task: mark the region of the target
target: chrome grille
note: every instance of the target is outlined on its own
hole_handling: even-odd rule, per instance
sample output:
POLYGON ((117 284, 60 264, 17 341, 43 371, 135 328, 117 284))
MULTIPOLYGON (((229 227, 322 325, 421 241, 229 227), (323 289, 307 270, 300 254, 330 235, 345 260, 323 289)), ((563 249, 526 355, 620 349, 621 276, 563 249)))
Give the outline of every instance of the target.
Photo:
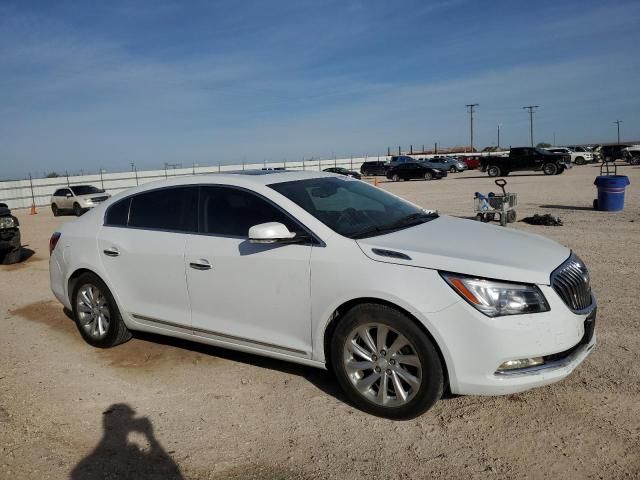
POLYGON ((591 306, 592 302, 592 297, 589 274, 585 265, 576 255, 572 254, 571 257, 556 269, 551 276, 551 285, 556 292, 570 309, 575 312, 579 312, 584 310, 591 306))

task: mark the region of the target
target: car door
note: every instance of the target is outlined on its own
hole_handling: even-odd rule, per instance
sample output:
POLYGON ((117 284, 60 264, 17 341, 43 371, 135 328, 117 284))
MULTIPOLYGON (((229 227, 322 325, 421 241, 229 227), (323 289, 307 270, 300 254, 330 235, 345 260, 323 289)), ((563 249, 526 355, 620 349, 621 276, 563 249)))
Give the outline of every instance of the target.
POLYGON ((173 325, 191 329, 190 307, 185 274, 184 251, 187 233, 197 232, 197 185, 156 189, 137 194, 115 203, 107 211, 104 225, 98 235, 98 248, 108 283, 121 302, 121 307, 138 321, 158 326, 173 325))
POLYGON ((59 202, 58 207, 62 209, 71 209, 73 204, 73 195, 72 191, 68 188, 64 188, 61 192, 61 197, 59 198, 59 202))
POLYGON ((194 333, 221 341, 291 355, 309 357, 311 353, 310 268, 311 244, 265 244, 251 243, 248 239, 248 229, 254 225, 273 221, 283 223, 291 230, 301 235, 305 229, 271 202, 251 191, 230 186, 202 186, 200 190, 200 235, 188 235, 186 246, 187 281, 190 298, 194 333))

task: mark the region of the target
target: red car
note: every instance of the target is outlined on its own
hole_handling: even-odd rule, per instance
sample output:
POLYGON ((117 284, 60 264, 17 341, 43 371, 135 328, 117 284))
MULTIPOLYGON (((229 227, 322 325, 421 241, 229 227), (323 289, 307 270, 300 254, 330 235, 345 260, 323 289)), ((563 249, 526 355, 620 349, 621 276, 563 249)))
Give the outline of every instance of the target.
POLYGON ((462 157, 465 162, 470 170, 476 169, 480 167, 480 156, 464 156, 466 157, 462 157))

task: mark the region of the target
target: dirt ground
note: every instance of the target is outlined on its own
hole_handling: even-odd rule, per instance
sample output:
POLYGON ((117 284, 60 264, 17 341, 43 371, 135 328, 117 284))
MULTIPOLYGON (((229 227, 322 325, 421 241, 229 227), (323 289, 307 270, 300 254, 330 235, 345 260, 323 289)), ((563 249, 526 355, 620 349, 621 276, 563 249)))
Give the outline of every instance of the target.
MULTIPOLYGON (((625 166, 618 169, 631 178, 624 213, 595 212, 591 208, 597 166, 582 166, 555 177, 530 174, 509 176, 508 190, 519 193, 518 217, 547 212, 562 218, 563 227, 530 226, 519 222, 508 227, 544 234, 574 249, 588 265, 599 304, 597 329, 598 345, 590 357, 566 381, 522 394, 500 397, 458 397, 443 399, 432 410, 412 421, 396 422, 370 416, 349 405, 328 372, 151 335, 136 335, 132 341, 111 350, 97 350, 86 345, 48 287, 48 241, 51 231, 73 217, 54 218, 43 208, 34 217, 19 211, 24 240, 33 253, 24 263, 0 268, 0 479, 188 478, 193 479, 274 479, 587 478, 640 478, 640 295, 640 168, 625 166)), ((472 193, 498 191, 490 178, 478 172, 465 172, 440 181, 382 182, 380 186, 424 206, 457 216, 472 216, 472 193)))

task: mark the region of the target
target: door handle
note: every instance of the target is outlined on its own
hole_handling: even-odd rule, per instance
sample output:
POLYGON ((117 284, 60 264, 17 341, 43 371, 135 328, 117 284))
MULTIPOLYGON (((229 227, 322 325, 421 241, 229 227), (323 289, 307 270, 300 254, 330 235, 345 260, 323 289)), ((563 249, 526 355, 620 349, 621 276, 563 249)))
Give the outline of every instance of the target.
POLYGON ((212 268, 210 262, 204 259, 199 259, 198 261, 192 262, 189 263, 189 266, 194 269, 199 270, 208 270, 212 268))
POLYGON ((120 253, 118 249, 114 247, 113 247, 103 250, 103 253, 108 256, 112 257, 116 257, 120 255, 120 253))

